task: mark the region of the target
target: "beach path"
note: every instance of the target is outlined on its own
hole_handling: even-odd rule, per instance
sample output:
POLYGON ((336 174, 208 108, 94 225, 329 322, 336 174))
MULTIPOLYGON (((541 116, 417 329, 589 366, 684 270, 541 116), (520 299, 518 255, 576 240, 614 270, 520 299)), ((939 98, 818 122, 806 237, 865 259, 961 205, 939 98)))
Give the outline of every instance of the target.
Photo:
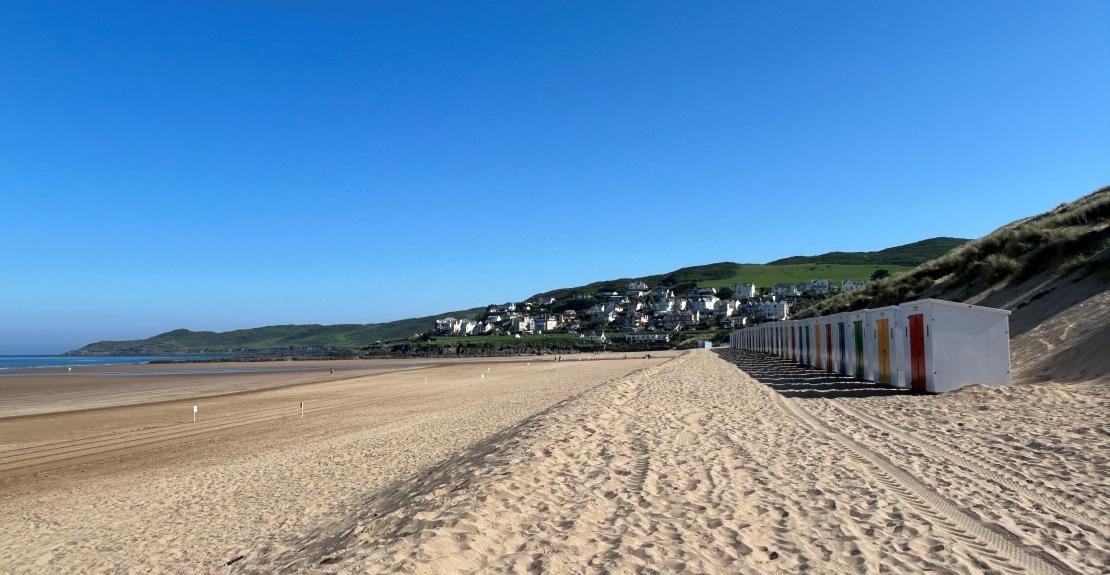
MULTIPOLYGON (((1017 417, 1011 423, 995 414, 966 418, 965 430, 939 440, 929 432, 909 433, 908 424, 953 419, 962 404, 983 404, 979 400, 898 395, 789 397, 761 383, 719 355, 700 349, 572 398, 486 440, 434 468, 381 491, 354 512, 295 539, 265 541, 232 564, 238 572, 269 572, 273 570, 385 573, 638 573, 642 572, 795 573, 987 572, 1041 574, 1102 572, 1108 560, 1105 476, 1106 435, 1090 435, 1088 455, 1076 455, 1052 472, 1012 457, 1038 429, 1017 417), (1011 433, 1011 441, 999 440, 995 433, 1011 433), (897 414, 907 408, 912 415, 900 420, 897 414)), ((1045 404, 1011 395, 1004 400, 1011 409, 1029 411, 1045 404)), ((1045 441, 1070 445, 1085 428, 1080 424, 1045 441)), ((1096 415, 1106 397, 1093 403, 1071 403, 1096 415)))

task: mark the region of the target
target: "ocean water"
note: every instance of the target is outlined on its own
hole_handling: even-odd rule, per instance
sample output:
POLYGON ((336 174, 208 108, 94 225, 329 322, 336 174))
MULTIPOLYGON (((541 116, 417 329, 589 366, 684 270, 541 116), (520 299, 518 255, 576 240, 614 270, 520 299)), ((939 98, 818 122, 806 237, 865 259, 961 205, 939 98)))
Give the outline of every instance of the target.
POLYGON ((68 367, 106 365, 121 365, 144 364, 153 361, 169 361, 218 359, 228 356, 214 355, 183 355, 161 356, 119 356, 97 357, 45 356, 10 356, 0 355, 0 370, 5 369, 50 367, 68 367))

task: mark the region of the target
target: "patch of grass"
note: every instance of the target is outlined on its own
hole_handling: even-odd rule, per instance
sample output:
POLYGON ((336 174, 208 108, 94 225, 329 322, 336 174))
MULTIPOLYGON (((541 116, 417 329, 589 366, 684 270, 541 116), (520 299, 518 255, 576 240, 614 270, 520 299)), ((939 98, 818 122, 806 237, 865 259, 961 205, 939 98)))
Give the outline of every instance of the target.
POLYGON ((1019 268, 1019 264, 1017 260, 1006 255, 1000 254, 991 254, 984 259, 982 263, 982 271, 985 278, 992 284, 1009 278, 1019 268))
POLYGON ((918 298, 929 289, 940 284, 945 290, 971 286, 981 278, 992 284, 1006 280, 1023 281, 1043 272, 1052 272, 1059 276, 1089 270, 1093 273, 1108 267, 1110 260, 1110 186, 1043 214, 1011 223, 981 238, 962 245, 909 271, 873 282, 866 289, 854 294, 842 294, 823 301, 800 313, 799 317, 832 313, 894 304, 918 298))

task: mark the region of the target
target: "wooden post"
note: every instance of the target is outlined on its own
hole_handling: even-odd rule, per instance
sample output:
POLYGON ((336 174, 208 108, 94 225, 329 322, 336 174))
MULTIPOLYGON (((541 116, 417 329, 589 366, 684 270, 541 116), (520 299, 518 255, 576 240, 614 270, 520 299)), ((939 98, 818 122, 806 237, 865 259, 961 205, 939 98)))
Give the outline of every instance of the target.
POLYGON ((303 418, 304 416, 304 403, 302 400, 300 403, 300 417, 303 418))

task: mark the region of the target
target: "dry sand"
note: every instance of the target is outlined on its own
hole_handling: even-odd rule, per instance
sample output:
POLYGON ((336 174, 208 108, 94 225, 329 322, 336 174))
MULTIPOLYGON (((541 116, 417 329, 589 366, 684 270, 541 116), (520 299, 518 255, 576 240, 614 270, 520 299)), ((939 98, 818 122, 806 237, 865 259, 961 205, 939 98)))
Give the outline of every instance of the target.
MULTIPOLYGON (((765 356, 697 350, 665 362, 640 360, 498 365, 481 381, 486 364, 463 364, 211 399, 212 433, 90 455, 0 473, 0 572, 75 572, 594 573, 1105 573, 1110 561, 1110 394, 1104 384, 1034 384, 1003 389, 973 388, 942 396, 915 396, 842 381, 765 356), (320 411, 303 420, 288 415, 288 404, 315 391, 320 411), (256 401, 259 423, 235 426, 232 418, 256 401)), ((66 422, 99 446, 90 412, 118 415, 110 441, 155 432, 140 425, 130 432, 123 423, 165 415, 175 403, 0 421, 0 433, 42 434, 66 422)), ((167 426, 172 438, 189 431, 190 423, 167 426)), ((77 445, 45 448, 63 456, 77 445)))
POLYGON ((965 399, 839 392, 812 373, 791 373, 792 366, 752 355, 742 361, 768 379, 791 380, 812 387, 809 399, 785 397, 707 351, 698 351, 586 393, 487 440, 428 472, 398 483, 366 500, 355 512, 301 538, 271 541, 232 565, 242 572, 300 571, 350 573, 645 573, 912 573, 1100 573, 1108 563, 1106 393, 1076 406, 1066 401, 1052 404, 991 392, 977 395, 974 404, 1022 411, 1017 419, 962 406, 965 399), (1067 456, 1025 466, 1045 450, 1067 450, 1067 456), (964 417, 961 435, 945 433, 952 419, 964 417), (1071 413, 1074 428, 1059 429, 1057 418, 1071 413), (1028 451, 1027 436, 1046 443, 1037 451, 1028 451), (912 405, 913 416, 900 416, 912 405))
POLYGON ((508 361, 461 361, 442 366, 223 396, 46 415, 0 419, 0 573, 116 572, 226 573, 225 563, 259 539, 302 532, 344 512, 385 485, 418 472, 574 394, 663 360, 617 359, 554 362, 521 358, 508 361), (192 403, 201 405, 199 423, 190 423, 192 403), (300 401, 306 402, 306 418, 297 415, 300 401))

